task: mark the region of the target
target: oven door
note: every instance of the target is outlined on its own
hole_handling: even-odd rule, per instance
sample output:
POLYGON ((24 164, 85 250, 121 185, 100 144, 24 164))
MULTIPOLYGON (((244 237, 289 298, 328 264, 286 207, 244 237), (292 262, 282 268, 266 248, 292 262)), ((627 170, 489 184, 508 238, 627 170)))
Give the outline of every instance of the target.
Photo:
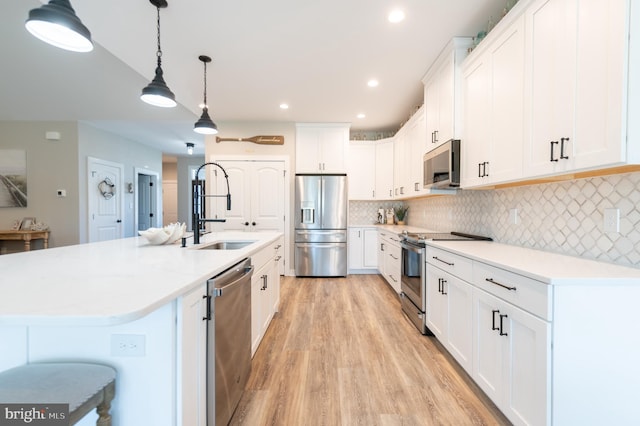
POLYGON ((401 241, 401 290, 413 303, 418 308, 424 313, 426 305, 424 278, 425 278, 425 247, 413 244, 407 241, 401 241))

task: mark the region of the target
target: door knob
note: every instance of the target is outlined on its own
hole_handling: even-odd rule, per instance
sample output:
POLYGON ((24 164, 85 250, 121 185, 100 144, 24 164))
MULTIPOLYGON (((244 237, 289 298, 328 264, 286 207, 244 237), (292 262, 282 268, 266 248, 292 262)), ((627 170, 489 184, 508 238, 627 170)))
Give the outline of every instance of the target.
POLYGON ((120 223, 123 221, 119 219, 115 222, 120 223))

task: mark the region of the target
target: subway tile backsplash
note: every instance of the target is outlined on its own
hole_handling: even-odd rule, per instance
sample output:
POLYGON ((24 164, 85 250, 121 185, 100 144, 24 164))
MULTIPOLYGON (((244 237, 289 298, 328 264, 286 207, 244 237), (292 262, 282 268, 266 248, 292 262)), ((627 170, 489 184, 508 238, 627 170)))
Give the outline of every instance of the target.
MULTIPOLYGON (((408 224, 438 231, 458 231, 490 236, 498 242, 593 259, 640 268, 640 173, 624 174, 495 190, 464 190, 453 196, 438 196, 409 201, 408 224), (604 211, 608 208, 618 208, 620 212, 620 232, 610 233, 604 231, 604 211), (511 209, 517 209, 519 222, 514 225, 510 219, 511 209)), ((352 223, 369 223, 374 220, 379 207, 389 208, 400 203, 352 202, 350 204, 350 219, 352 223)))

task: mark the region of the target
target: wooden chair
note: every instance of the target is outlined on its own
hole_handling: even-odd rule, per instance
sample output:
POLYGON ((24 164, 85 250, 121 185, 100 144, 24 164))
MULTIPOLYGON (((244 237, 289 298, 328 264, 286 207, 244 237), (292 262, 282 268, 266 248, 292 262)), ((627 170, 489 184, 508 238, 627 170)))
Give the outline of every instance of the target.
POLYGON ((116 371, 111 367, 103 365, 86 363, 46 363, 29 364, 13 368, 0 373, 0 403, 24 403, 28 404, 69 403, 69 424, 75 424, 88 413, 95 408, 98 414, 97 426, 111 426, 110 406, 115 394, 115 387, 116 371))

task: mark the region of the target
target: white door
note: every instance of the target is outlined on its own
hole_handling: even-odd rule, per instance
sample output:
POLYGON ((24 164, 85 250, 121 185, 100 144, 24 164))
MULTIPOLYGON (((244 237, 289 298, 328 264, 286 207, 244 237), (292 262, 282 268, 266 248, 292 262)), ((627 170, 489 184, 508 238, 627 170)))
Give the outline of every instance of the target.
POLYGON ((121 164, 89 157, 88 162, 88 210, 89 242, 95 242, 123 238, 124 230, 122 220, 124 216, 122 195, 124 166, 121 164))
MULTIPOLYGON (((229 160, 217 162, 226 170, 229 177, 229 191, 231 195, 231 209, 227 210, 226 199, 222 197, 215 197, 214 207, 215 217, 227 219, 215 229, 222 230, 258 231, 267 230, 284 232, 284 190, 285 186, 284 161, 241 161, 229 160)), ((209 195, 223 195, 227 193, 226 182, 222 173, 217 173, 216 182, 216 194, 209 195)))

